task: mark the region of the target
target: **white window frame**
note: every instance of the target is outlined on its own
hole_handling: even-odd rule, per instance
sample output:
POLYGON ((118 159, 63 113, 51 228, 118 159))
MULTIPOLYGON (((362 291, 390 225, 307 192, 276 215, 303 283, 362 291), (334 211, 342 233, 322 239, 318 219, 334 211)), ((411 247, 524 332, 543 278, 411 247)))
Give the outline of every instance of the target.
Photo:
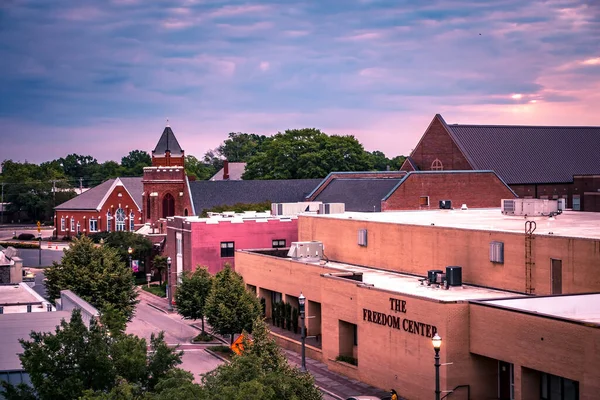
POLYGON ((443 171, 443 163, 437 158, 432 162, 431 166, 431 170, 434 171, 443 171))
POLYGON ((110 211, 108 211, 106 215, 107 223, 107 231, 110 232, 111 232, 112 228, 112 215, 110 211))
POLYGON ((77 234, 80 234, 81 232, 81 225, 79 221, 78 221, 76 225, 77 230, 76 231, 77 234))
POLYGON ((64 232, 66 228, 66 221, 64 216, 62 216, 61 219, 61 231, 63 231, 64 232))
POLYGON ((182 255, 182 235, 181 233, 177 233, 176 236, 176 254, 178 255, 182 255))
POLYGON ((135 215, 133 211, 131 211, 130 214, 129 219, 130 217, 130 231, 133 232, 134 232, 135 228, 134 226, 135 222, 135 215))
POLYGON ((89 221, 89 232, 97 232, 98 226, 97 219, 95 218, 90 218, 89 221))
POLYGON ((126 219, 125 212, 122 208, 118 208, 115 213, 115 231, 119 232, 121 231, 125 231, 126 225, 126 219))
POLYGON ((71 232, 75 232, 75 222, 74 217, 71 217, 70 224, 70 230, 71 232))

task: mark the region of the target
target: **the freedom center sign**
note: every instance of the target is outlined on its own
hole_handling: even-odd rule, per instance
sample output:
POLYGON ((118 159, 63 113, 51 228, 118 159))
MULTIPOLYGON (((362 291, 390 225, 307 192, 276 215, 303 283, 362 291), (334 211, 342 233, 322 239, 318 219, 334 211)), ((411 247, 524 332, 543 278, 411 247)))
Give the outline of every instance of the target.
MULTIPOLYGON (((432 338, 436 334, 437 330, 435 326, 401 317, 396 315, 384 313, 372 310, 363 309, 363 320, 369 322, 381 325, 387 326, 393 329, 402 330, 406 332, 432 338)), ((400 299, 390 298, 390 308, 392 312, 406 314, 406 301, 400 299)))

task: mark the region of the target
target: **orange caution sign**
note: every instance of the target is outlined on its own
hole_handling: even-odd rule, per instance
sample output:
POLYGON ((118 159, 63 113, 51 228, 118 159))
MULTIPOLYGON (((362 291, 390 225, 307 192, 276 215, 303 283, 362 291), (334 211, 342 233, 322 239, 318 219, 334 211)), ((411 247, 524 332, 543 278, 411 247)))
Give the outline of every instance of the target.
POLYGON ((231 346, 231 350, 238 355, 240 355, 244 350, 244 346, 243 344, 244 340, 245 340, 250 343, 253 341, 249 338, 246 338, 244 334, 241 334, 234 342, 231 346))

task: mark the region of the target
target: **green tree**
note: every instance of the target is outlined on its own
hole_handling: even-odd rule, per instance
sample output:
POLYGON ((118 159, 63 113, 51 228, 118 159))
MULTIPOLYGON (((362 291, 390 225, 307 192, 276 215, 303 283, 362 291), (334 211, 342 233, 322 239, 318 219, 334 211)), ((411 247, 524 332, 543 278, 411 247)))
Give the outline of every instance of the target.
POLYGON ((368 153, 358 141, 352 136, 329 136, 317 129, 310 128, 302 129, 287 130, 283 133, 278 133, 272 137, 265 139, 261 146, 261 151, 253 155, 248 161, 243 179, 288 179, 321 178, 333 171, 367 171, 372 169, 372 163, 368 153))
POLYGON ((85 236, 74 240, 69 249, 64 249, 64 255, 60 263, 53 262, 53 266, 45 270, 47 292, 50 299, 60 298, 60 290, 69 289, 103 312, 109 305, 123 313, 126 319, 130 320, 134 314, 135 306, 138 302, 133 276, 129 267, 121 260, 117 251, 109 246, 95 246, 91 240, 85 236))
POLYGON ((194 179, 199 180, 206 180, 212 177, 217 171, 217 170, 213 165, 202 162, 192 155, 186 155, 185 158, 185 168, 186 174, 194 179))
POLYGON ((123 172, 125 176, 143 176, 143 167, 151 166, 152 162, 150 155, 147 152, 139 150, 131 150, 127 156, 122 157, 121 162, 121 167, 123 168, 123 172))
POLYGON ((320 393, 314 384, 314 378, 310 375, 290 366, 274 341, 269 335, 266 324, 258 317, 253 324, 253 342, 245 344, 245 351, 239 356, 234 357, 231 363, 223 365, 203 376, 202 385, 204 392, 210 394, 210 399, 219 400, 244 400, 248 399, 265 400, 287 399, 294 400, 318 400, 322 398, 320 393))
POLYGON ((150 259, 153 247, 152 242, 146 237, 133 232, 123 231, 116 232, 110 232, 104 239, 104 245, 116 249, 121 260, 129 265, 129 256, 128 249, 131 247, 133 251, 131 255, 133 260, 141 260, 147 263, 150 259))
POLYGON ((253 156, 262 150, 262 145, 266 141, 267 137, 264 135, 251 134, 238 132, 229 133, 228 138, 217 149, 217 154, 231 162, 246 162, 253 156))
POLYGON ((186 319, 196 320, 199 319, 202 321, 202 333, 205 333, 204 322, 206 304, 206 300, 211 290, 213 277, 208 271, 207 267, 198 266, 194 272, 185 271, 179 284, 178 284, 175 296, 177 312, 186 319))
MULTIPOLYGON (((110 335, 104 326, 92 319, 89 328, 84 324, 79 310, 74 310, 69 323, 63 320, 53 333, 32 332, 30 336, 31 340, 19 340, 24 350, 20 357, 24 369, 29 375, 36 394, 34 398, 42 400, 59 399, 74 399, 84 396, 88 398, 134 398, 134 393, 138 395, 153 391, 156 384, 162 379, 167 377, 181 361, 182 352, 169 348, 164 341, 162 332, 156 336, 152 335, 149 352, 146 341, 133 335, 110 335), (114 397, 102 397, 105 393, 114 394, 114 397), (115 386, 119 389, 115 392, 111 391, 115 386), (129 385, 121 384, 124 379, 129 385)), ((4 383, 4 392, 18 395, 19 389, 4 383)))
POLYGON ((206 300, 205 309, 205 313, 209 323, 215 332, 224 335, 231 335, 231 343, 233 343, 235 333, 240 333, 244 330, 251 332, 253 322, 261 313, 261 307, 258 298, 246 290, 244 282, 242 277, 226 265, 224 269, 217 273, 215 277, 209 294, 206 300))
POLYGON ((153 259, 153 268, 158 272, 159 276, 159 283, 162 287, 164 273, 167 269, 167 257, 158 255, 156 255, 153 259))

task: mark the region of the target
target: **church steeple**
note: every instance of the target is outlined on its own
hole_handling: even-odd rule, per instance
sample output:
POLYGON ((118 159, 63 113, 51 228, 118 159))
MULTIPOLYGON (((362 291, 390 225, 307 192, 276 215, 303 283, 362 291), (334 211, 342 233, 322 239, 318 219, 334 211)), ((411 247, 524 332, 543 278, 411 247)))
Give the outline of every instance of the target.
POLYGON ((179 144, 167 120, 167 124, 155 148, 152 152, 152 166, 184 166, 184 160, 185 156, 184 151, 179 144))

